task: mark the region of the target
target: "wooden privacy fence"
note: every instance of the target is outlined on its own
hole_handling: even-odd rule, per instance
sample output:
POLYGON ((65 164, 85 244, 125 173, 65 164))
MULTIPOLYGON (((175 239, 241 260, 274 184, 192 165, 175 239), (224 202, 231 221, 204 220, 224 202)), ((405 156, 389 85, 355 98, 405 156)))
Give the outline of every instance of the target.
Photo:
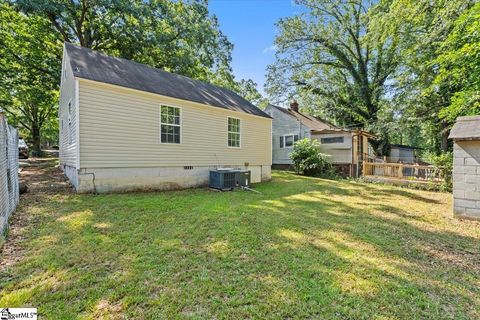
POLYGON ((407 164, 397 163, 389 163, 371 162, 363 161, 363 175, 367 177, 376 177, 387 178, 410 181, 425 182, 437 182, 439 183, 444 181, 441 170, 440 168, 430 165, 407 164))

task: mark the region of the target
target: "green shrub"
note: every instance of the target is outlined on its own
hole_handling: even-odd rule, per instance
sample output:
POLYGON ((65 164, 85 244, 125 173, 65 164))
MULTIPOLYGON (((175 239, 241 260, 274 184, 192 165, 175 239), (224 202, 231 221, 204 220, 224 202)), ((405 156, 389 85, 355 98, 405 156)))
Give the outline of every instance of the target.
POLYGON ((319 144, 317 140, 311 140, 306 138, 296 142, 290 155, 296 173, 309 176, 331 176, 333 173, 332 165, 329 158, 331 156, 321 153, 319 144))
POLYGON ((441 190, 448 191, 452 190, 452 184, 453 162, 453 152, 446 152, 438 155, 434 154, 427 154, 425 155, 428 162, 435 166, 438 171, 440 176, 444 181, 440 187, 441 190))

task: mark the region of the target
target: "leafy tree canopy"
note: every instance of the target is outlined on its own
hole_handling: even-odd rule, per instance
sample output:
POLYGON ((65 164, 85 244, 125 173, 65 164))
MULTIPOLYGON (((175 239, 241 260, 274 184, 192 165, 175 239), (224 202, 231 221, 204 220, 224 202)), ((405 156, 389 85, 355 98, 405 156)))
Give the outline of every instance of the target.
POLYGON ((278 49, 275 63, 268 68, 267 92, 277 100, 290 98, 295 95, 298 100, 308 102, 307 109, 341 125, 351 127, 362 127, 375 133, 379 139, 372 141, 378 153, 387 152, 389 142, 408 143, 436 151, 448 149, 448 131, 457 115, 478 113, 478 60, 478 1, 472 0, 383 0, 379 1, 357 0, 296 0, 302 7, 301 13, 278 21, 279 32, 275 43, 278 49))
POLYGON ((14 3, 24 12, 30 15, 39 15, 49 20, 61 42, 69 42, 156 67, 168 71, 211 82, 230 85, 234 82, 230 66, 232 45, 220 30, 217 19, 208 12, 207 2, 202 0, 182 1, 152 0, 99 0, 95 1, 81 0, 77 1, 63 0, 52 1, 36 0, 18 0, 14 3))
POLYGON ((455 119, 443 116, 443 110, 449 106, 457 89, 452 82, 436 80, 441 71, 439 56, 443 55, 447 47, 446 42, 460 16, 476 2, 471 0, 438 0, 434 1, 426 0, 411 1, 407 0, 384 0, 370 10, 372 32, 382 39, 396 37, 398 45, 398 52, 399 64, 391 79, 390 98, 387 105, 393 121, 384 121, 391 129, 389 134, 392 140, 397 142, 401 141, 422 147, 432 151, 447 150, 448 146, 448 132, 455 119))
POLYGON ((242 78, 236 85, 235 91, 241 96, 263 110, 268 104, 268 100, 261 95, 257 88, 257 83, 250 79, 246 80, 242 78))
POLYGON ((440 48, 440 53, 434 62, 438 64, 439 68, 438 73, 434 81, 434 87, 443 87, 448 86, 453 88, 453 95, 450 101, 450 105, 440 111, 439 116, 447 119, 452 123, 459 115, 471 115, 480 114, 480 3, 477 4, 465 12, 455 21, 454 28, 440 48))
POLYGON ((35 151, 39 152, 41 131, 45 129, 46 124, 50 125, 55 116, 57 111, 58 87, 57 83, 60 76, 60 66, 58 62, 61 56, 61 48, 50 28, 48 20, 40 16, 28 17, 17 11, 11 6, 7 4, 0 4, 0 100, 1 106, 8 113, 13 124, 22 125, 22 131, 31 137, 35 151))
POLYGON ((99 0, 95 1, 83 0, 76 1, 64 0, 47 1, 41 0, 27 0, 5 1, 0 0, 1 7, 0 52, 0 81, 2 85, 0 94, 2 105, 28 132, 35 145, 35 149, 39 152, 41 136, 56 139, 57 124, 55 120, 58 100, 62 43, 69 42, 142 63, 232 89, 255 103, 260 102, 261 97, 256 88, 256 84, 250 80, 235 81, 230 65, 233 46, 221 32, 216 17, 209 14, 206 0, 171 1, 167 0, 99 0))
MULTIPOLYGON (((371 35, 369 27, 370 22, 369 9, 373 6, 372 1, 355 0, 353 1, 300 0, 296 1, 305 7, 304 12, 292 17, 282 19, 278 22, 279 34, 274 42, 278 48, 275 64, 269 66, 267 92, 278 99, 299 95, 314 95, 318 101, 317 105, 323 114, 341 124, 368 128, 380 134, 383 129, 378 122, 378 116, 386 89, 388 79, 398 65, 397 46, 396 38, 383 38, 371 35)), ((387 143, 387 136, 383 135, 376 145, 377 150, 380 154, 387 143)))

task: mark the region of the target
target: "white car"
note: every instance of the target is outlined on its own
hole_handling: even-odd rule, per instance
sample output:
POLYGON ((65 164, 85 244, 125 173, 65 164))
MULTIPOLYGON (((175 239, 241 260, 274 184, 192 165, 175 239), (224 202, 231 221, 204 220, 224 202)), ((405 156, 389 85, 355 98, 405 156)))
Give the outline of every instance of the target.
POLYGON ((29 151, 29 149, 24 139, 20 138, 19 141, 18 146, 19 154, 19 158, 23 158, 28 159, 29 155, 28 149, 29 151))

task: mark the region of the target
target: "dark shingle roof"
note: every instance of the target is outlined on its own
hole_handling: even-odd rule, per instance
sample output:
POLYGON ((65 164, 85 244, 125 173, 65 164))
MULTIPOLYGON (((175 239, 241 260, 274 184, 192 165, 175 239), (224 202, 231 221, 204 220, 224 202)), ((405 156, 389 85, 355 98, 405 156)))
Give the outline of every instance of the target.
POLYGON ((450 132, 449 138, 456 140, 480 140, 480 116, 464 116, 462 117, 458 117, 456 122, 450 132))
POLYGON ((207 83, 176 74, 168 72, 128 60, 109 56, 93 50, 73 45, 69 43, 65 43, 65 49, 70 59, 71 66, 75 77, 82 78, 148 92, 199 103, 230 110, 242 112, 258 116, 270 118, 270 116, 249 102, 232 91, 207 83))

